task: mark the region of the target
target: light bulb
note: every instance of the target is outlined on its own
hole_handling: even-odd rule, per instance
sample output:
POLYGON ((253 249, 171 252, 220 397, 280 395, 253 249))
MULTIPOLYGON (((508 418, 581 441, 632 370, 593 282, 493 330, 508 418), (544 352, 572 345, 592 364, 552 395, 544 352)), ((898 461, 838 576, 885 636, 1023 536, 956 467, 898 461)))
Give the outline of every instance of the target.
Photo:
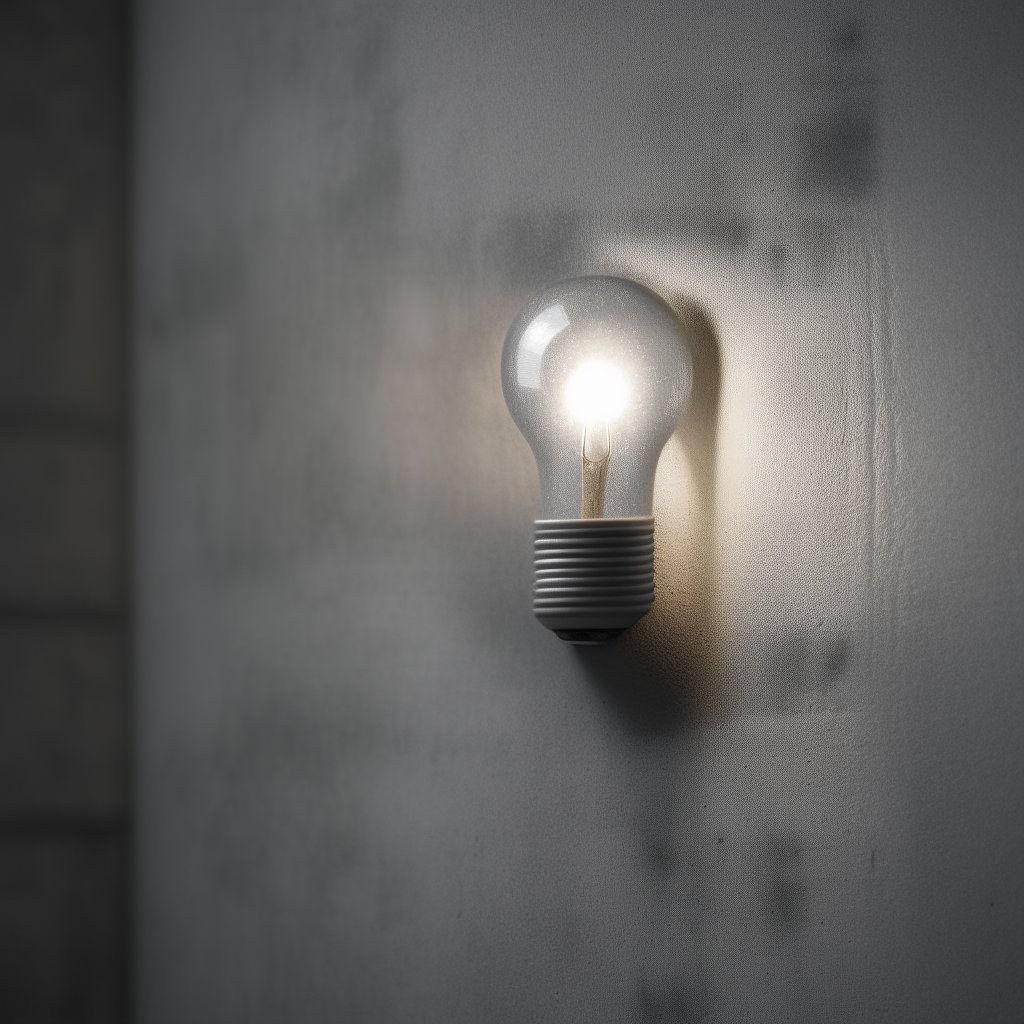
POLYGON ((509 411, 533 450, 540 478, 540 516, 535 525, 534 612, 541 623, 572 643, 603 643, 647 613, 653 601, 653 488, 658 459, 688 400, 692 382, 689 344, 674 314, 658 296, 633 282, 611 277, 587 277, 562 282, 538 294, 517 316, 506 337, 502 357, 502 385, 509 411))

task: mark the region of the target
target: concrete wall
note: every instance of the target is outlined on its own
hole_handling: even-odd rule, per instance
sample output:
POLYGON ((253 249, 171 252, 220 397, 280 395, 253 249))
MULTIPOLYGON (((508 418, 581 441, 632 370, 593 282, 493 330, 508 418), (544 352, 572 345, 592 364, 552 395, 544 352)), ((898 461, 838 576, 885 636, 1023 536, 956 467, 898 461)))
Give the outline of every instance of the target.
POLYGON ((139 15, 136 352, 139 650, 139 1009, 141 1021, 1007 1021, 1020 1019, 1022 971, 1022 448, 1021 14, 999 5, 684 5, 145 1, 139 15), (531 532, 538 494, 532 458, 502 406, 498 369, 502 337, 516 311, 538 286, 579 273, 616 273, 646 283, 668 299, 696 339, 695 404, 664 452, 656 488, 658 594, 654 610, 612 649, 573 650, 530 616, 531 532))
POLYGON ((58 1, 12 0, 0 6, 0 600, 0 1019, 21 1024, 120 1021, 127 1010, 128 780, 127 446, 125 340, 128 86, 128 11, 118 0, 58 1))

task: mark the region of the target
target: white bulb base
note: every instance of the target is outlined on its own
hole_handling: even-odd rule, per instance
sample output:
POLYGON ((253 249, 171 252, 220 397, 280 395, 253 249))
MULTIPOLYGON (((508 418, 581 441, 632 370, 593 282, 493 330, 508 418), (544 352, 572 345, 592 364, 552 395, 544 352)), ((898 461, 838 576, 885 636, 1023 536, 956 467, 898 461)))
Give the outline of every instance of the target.
POLYGON ((653 573, 653 547, 654 521, 652 517, 613 519, 536 520, 534 547, 535 556, 534 611, 540 623, 568 642, 580 645, 605 643, 633 624, 650 609, 654 598, 653 573))

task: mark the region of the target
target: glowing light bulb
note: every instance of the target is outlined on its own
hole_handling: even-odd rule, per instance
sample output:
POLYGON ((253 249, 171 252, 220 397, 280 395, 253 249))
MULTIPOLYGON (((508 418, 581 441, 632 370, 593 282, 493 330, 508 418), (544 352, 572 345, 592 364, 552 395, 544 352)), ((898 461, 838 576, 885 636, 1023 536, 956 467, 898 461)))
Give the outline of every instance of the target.
POLYGON ((534 451, 540 479, 541 507, 535 533, 534 611, 541 623, 573 643, 602 643, 643 616, 653 602, 653 485, 658 459, 688 400, 692 381, 689 344, 674 314, 658 296, 633 282, 611 277, 589 277, 562 282, 536 296, 519 314, 507 334, 502 357, 502 384, 509 411, 534 451))

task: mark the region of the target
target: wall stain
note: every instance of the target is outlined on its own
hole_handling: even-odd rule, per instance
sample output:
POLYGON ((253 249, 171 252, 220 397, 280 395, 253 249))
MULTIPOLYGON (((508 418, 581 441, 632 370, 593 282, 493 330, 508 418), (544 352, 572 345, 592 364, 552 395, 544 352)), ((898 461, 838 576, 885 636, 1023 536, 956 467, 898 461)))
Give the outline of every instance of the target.
POLYGON ((751 220, 732 208, 725 200, 724 188, 718 178, 712 177, 709 184, 701 186, 702 190, 708 192, 708 204, 635 209, 623 214, 618 230, 635 235, 662 238, 668 237, 735 258, 747 250, 752 230, 751 220))
POLYGON ((801 926, 805 917, 808 903, 807 881, 803 865, 805 855, 796 835, 774 833, 770 835, 762 851, 762 859, 767 877, 762 893, 762 909, 766 926, 778 930, 795 930, 801 926))
POLYGON ((802 83, 816 108, 810 120, 800 131, 802 166, 802 191, 841 204, 863 199, 873 194, 877 183, 878 124, 875 80, 866 63, 867 41, 864 25, 858 19, 850 19, 826 42, 826 53, 821 63, 804 75, 802 83))
POLYGON ((682 1024, 706 1019, 712 1011, 712 998, 706 990, 691 987, 677 981, 670 981, 659 985, 640 983, 637 1000, 640 1019, 651 1024, 682 1024))
POLYGON ((342 106, 343 120, 338 133, 351 141, 348 150, 348 172, 340 175, 325 194, 323 206, 327 220, 352 241, 353 234, 368 253, 377 253, 393 244, 399 200, 405 178, 400 123, 404 97, 395 82, 393 30, 387 9, 380 10, 368 5, 357 9, 352 37, 356 48, 350 57, 349 91, 342 106))
POLYGON ((330 915, 329 898, 344 875, 358 864, 377 864, 382 915, 390 913, 389 892, 399 883, 391 866, 377 863, 378 852, 367 848, 363 807, 347 800, 344 814, 321 817, 311 828, 306 815, 310 805, 334 789, 340 771, 371 749, 380 731, 373 708, 352 701, 347 715, 324 715, 319 707, 296 699, 297 683, 255 664, 243 673, 248 695, 233 704, 231 714, 220 716, 204 756, 178 768, 178 777, 200 790, 206 808, 204 848, 208 851, 208 868, 219 891, 238 905, 274 912, 286 881, 277 874, 274 848, 262 840, 268 819, 302 837, 303 869, 293 881, 311 906, 317 904, 324 920, 330 915), (205 765, 201 776, 196 775, 197 763, 205 765))
POLYGON ((590 227, 582 210, 553 205, 546 209, 515 209, 503 216, 484 242, 485 260, 492 265, 503 281, 526 290, 539 289, 556 281, 584 274, 584 239, 590 227))
POLYGON ((741 713, 777 716, 824 712, 838 709, 840 701, 839 687, 849 669, 851 658, 851 639, 847 632, 837 627, 829 627, 815 631, 792 630, 765 636, 751 645, 753 662, 757 667, 740 695, 737 710, 741 713))

